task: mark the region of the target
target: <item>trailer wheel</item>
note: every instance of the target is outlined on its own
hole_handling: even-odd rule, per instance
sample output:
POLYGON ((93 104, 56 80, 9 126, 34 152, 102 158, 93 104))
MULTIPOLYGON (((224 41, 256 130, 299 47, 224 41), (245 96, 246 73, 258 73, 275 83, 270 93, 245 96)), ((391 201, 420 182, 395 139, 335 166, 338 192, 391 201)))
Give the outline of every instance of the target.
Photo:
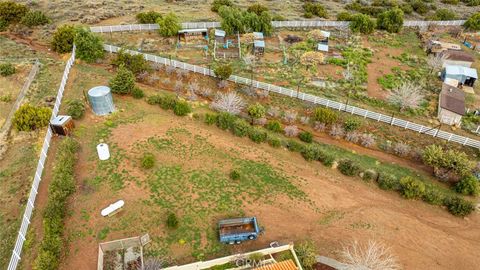
POLYGON ((227 243, 231 245, 232 245, 236 243, 234 241, 230 241, 230 242, 227 243))
POLYGON ((238 240, 234 243, 237 244, 241 244, 241 241, 238 240))
POLYGON ((253 235, 249 235, 248 238, 250 240, 254 240, 256 237, 253 235))

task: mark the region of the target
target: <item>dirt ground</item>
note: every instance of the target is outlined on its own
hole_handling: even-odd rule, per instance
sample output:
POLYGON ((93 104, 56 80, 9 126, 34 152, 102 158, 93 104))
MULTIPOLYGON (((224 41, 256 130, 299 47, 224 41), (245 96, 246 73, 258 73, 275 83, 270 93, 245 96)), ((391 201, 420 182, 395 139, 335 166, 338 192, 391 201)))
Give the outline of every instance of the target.
MULTIPOLYGON (((241 152, 248 148, 244 158, 265 161, 275 168, 297 178, 296 182, 312 201, 314 206, 306 202, 292 201, 280 195, 270 204, 259 202, 243 204, 245 215, 256 215, 266 232, 258 240, 233 247, 230 252, 234 253, 266 247, 271 241, 287 242, 313 239, 320 250, 320 254, 337 258, 342 245, 354 240, 365 241, 372 238, 391 247, 405 269, 475 269, 480 260, 475 254, 480 238, 480 217, 477 212, 465 219, 455 218, 442 209, 414 201, 407 201, 395 194, 383 191, 357 180, 345 177, 334 170, 326 168, 316 163, 305 162, 301 156, 282 149, 274 149, 265 144, 255 144, 248 140, 234 137, 230 134, 187 118, 180 118, 154 107, 155 112, 149 110, 140 122, 122 125, 112 130, 109 141, 119 146, 118 151, 132 152, 136 142, 143 141, 153 136, 165 134, 169 129, 180 127, 191 131, 193 136, 198 135, 206 137, 216 148, 226 152, 241 152)), ((70 203, 73 213, 67 220, 66 229, 71 233, 87 225, 97 231, 116 219, 128 216, 137 211, 147 216, 158 212, 140 203, 149 197, 149 191, 129 182, 121 191, 113 192, 104 186, 97 191, 91 190, 81 183, 91 178, 97 162, 92 159, 93 152, 84 135, 81 139, 83 145, 77 169, 78 191, 70 203), (99 215, 100 209, 119 198, 125 199, 126 209, 109 221, 99 215), (85 213, 78 209, 88 209, 89 217, 85 219, 85 213)), ((61 269, 95 269, 99 242, 140 235, 147 232, 152 236, 165 233, 162 225, 145 227, 141 221, 138 226, 132 226, 120 231, 111 231, 105 240, 99 240, 95 233, 71 238, 69 246, 70 253, 66 258, 61 269)), ((130 171, 140 182, 145 180, 145 175, 129 159, 121 168, 130 171)), ((184 245, 179 245, 174 249, 177 262, 193 261, 184 245)), ((79 125, 83 126, 94 125, 99 119, 89 114, 79 125)), ((199 160, 190 166, 212 166, 208 160, 199 160)), ((169 157, 160 157, 160 163, 171 161, 169 157)), ((190 140, 187 136, 178 140, 190 140)))

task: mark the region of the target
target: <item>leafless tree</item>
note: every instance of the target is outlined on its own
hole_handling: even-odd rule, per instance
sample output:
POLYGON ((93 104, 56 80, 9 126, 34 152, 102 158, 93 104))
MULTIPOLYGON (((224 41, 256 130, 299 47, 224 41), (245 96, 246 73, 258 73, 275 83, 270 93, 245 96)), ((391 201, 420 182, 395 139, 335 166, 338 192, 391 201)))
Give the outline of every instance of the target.
POLYGON ((254 119, 253 120, 253 124, 256 125, 264 126, 267 122, 267 119, 263 117, 262 118, 254 119))
POLYGON ((410 146, 404 143, 400 142, 394 145, 393 150, 394 153, 399 156, 404 157, 408 155, 410 151, 410 146))
POLYGON ((432 55, 431 54, 427 60, 427 64, 431 67, 431 72, 438 71, 442 68, 443 63, 446 58, 443 54, 439 54, 436 56, 432 55))
POLYGON ((181 80, 185 78, 187 76, 188 72, 187 70, 177 69, 176 72, 177 79, 181 80))
POLYGON ((344 136, 345 132, 344 128, 340 125, 338 124, 336 124, 332 126, 330 132, 329 131, 330 136, 331 136, 337 139, 342 138, 344 136))
POLYGON ((283 118, 286 123, 291 124, 295 122, 297 118, 298 113, 294 111, 285 111, 283 118))
POLYGON ((300 116, 300 121, 301 123, 306 125, 309 124, 310 120, 310 117, 306 116, 302 116, 301 118, 300 116))
POLYGON ((257 92, 255 88, 251 86, 244 86, 240 88, 239 91, 244 94, 250 97, 257 97, 257 92))
POLYGON ((313 127, 315 131, 322 132, 326 130, 326 125, 324 123, 317 121, 316 120, 313 127))
POLYGON ((406 81, 399 86, 393 89, 391 94, 389 97, 390 102, 399 106, 401 111, 410 108, 418 108, 423 98, 422 90, 421 86, 415 83, 410 81, 406 81))
POLYGON ((293 125, 289 125, 284 128, 285 136, 290 137, 296 137, 298 135, 299 131, 297 126, 293 125))
POLYGON ((344 265, 341 269, 344 270, 399 270, 401 268, 397 261, 396 257, 392 255, 390 249, 380 243, 371 240, 362 244, 357 241, 352 242, 350 245, 344 247, 341 253, 344 265))
POLYGON ((199 88, 197 92, 197 94, 203 97, 208 98, 212 96, 212 90, 210 88, 204 87, 206 88, 199 88))
POLYGON ((151 84, 153 84, 157 83, 160 79, 160 77, 158 75, 154 74, 148 78, 148 82, 151 84))
POLYGON ((178 98, 178 96, 180 96, 183 91, 184 87, 183 83, 181 81, 177 80, 174 87, 174 90, 178 98))
POLYGON ((230 92, 228 93, 219 93, 214 101, 212 102, 211 107, 215 110, 223 112, 226 112, 234 114, 239 114, 244 107, 245 107, 245 103, 241 97, 234 92, 230 92))
POLYGON ((259 96, 257 97, 264 98, 268 97, 270 92, 266 90, 259 90, 255 93, 259 96))
POLYGON ((342 74, 344 78, 345 81, 350 82, 354 79, 353 71, 351 66, 349 65, 347 65, 347 69, 342 72, 342 74))
POLYGON ((194 81, 192 82, 188 85, 188 89, 190 93, 196 94, 199 91, 200 87, 197 81, 194 81))
POLYGON ((272 106, 268 108, 267 113, 270 116, 276 118, 280 116, 281 115, 281 111, 278 107, 272 106))
POLYGON ((375 143, 375 139, 373 135, 365 133, 361 135, 360 140, 362 146, 366 147, 370 147, 375 143))
POLYGON ((175 71, 175 67, 171 66, 166 66, 165 71, 167 75, 170 75, 175 71))
POLYGON ((354 131, 350 132, 348 132, 346 133, 345 138, 346 140, 351 142, 354 143, 358 143, 358 142, 360 139, 360 134, 358 132, 354 131))
POLYGON ((225 80, 222 80, 218 82, 217 85, 218 88, 223 89, 227 88, 228 84, 229 83, 225 80))

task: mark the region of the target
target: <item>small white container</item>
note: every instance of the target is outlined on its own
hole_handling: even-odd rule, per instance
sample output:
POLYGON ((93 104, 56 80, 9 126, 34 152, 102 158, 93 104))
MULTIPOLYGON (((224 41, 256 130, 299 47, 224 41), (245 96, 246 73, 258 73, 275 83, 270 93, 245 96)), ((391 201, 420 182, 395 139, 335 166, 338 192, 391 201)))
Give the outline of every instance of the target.
POLYGON ((110 157, 109 149, 108 145, 104 143, 101 143, 97 145, 97 152, 100 160, 108 160, 110 157))
POLYGON ((105 208, 101 211, 101 215, 105 217, 105 216, 109 216, 113 215, 119 211, 121 210, 121 209, 124 205, 124 201, 122 200, 118 200, 118 201, 114 203, 109 205, 109 206, 105 208))

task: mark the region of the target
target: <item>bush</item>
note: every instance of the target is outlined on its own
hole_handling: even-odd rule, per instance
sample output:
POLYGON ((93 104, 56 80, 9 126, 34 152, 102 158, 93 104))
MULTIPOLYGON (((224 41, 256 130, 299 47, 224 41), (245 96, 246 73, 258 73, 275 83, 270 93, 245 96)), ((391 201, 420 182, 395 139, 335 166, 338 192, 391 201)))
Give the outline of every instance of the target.
POLYGON ((12 1, 3 1, 1 2, 0 3, 0 17, 4 20, 7 25, 11 23, 19 22, 25 15, 29 10, 26 6, 22 4, 18 4, 12 1))
POLYGON ((304 147, 301 153, 305 160, 310 161, 317 160, 320 158, 321 152, 320 148, 316 145, 311 144, 304 147))
POLYGON ((426 147, 422 155, 423 162, 427 165, 432 166, 436 170, 443 170, 454 174, 458 177, 464 177, 470 175, 471 171, 473 168, 473 164, 468 156, 463 152, 449 149, 449 150, 444 151, 441 146, 431 145, 426 147))
POLYGON ((161 103, 162 97, 163 96, 157 95, 153 95, 148 97, 147 96, 146 102, 151 105, 157 105, 161 103))
POLYGON ((0 17, 0 32, 3 31, 5 31, 7 29, 8 25, 7 21, 0 17))
POLYGON ((371 19, 368 15, 360 14, 355 14, 351 16, 351 21, 349 26, 352 32, 357 33, 359 32, 363 34, 369 34, 373 32, 375 28, 375 21, 371 19))
POLYGON ((455 5, 459 4, 460 0, 442 0, 441 2, 445 4, 455 5))
POLYGON ((447 208, 450 213, 456 216, 458 216, 463 217, 468 215, 475 210, 475 208, 472 202, 463 199, 459 197, 450 197, 444 200, 444 204, 447 208))
POLYGON ((51 44, 52 50, 53 50, 59 53, 64 53, 71 52, 72 50, 73 45, 76 33, 76 30, 74 26, 68 25, 63 25, 56 29, 55 33, 53 34, 53 38, 51 44))
POLYGON ((480 5, 480 0, 463 0, 464 3, 468 6, 476 6, 480 5))
POLYGON ((216 124, 217 122, 217 114, 206 113, 205 115, 204 122, 209 125, 216 124))
POLYGON ((104 57, 104 52, 103 43, 100 37, 96 35, 89 30, 82 28, 78 28, 75 35, 74 42, 76 46, 76 57, 87 62, 88 63, 92 63, 99 59, 104 57))
POLYGON ((476 196, 480 194, 480 187, 478 179, 474 176, 470 175, 463 178, 454 186, 454 190, 459 193, 466 195, 471 195, 476 196))
POLYGON ((287 126, 284 128, 285 136, 290 137, 295 137, 297 136, 299 132, 298 127, 294 125, 289 125, 291 126, 287 126))
POLYGON ((247 11, 253 13, 254 13, 259 16, 265 11, 269 11, 269 9, 265 6, 261 4, 256 3, 248 7, 247 11))
POLYGON ((436 10, 434 15, 429 19, 434 20, 444 21, 448 20, 455 20, 456 18, 457 17, 455 12, 448 9, 440 9, 436 10))
POLYGON ((332 154, 322 151, 321 151, 318 159, 324 166, 328 167, 332 167, 332 166, 335 161, 335 156, 332 154))
POLYGON ((266 141, 267 137, 267 134, 262 128, 254 127, 249 130, 249 134, 248 135, 250 139, 254 142, 259 143, 266 141))
POLYGON ((109 87, 111 88, 112 93, 119 94, 129 94, 134 90, 135 86, 135 78, 133 73, 125 67, 121 66, 117 71, 116 75, 111 79, 109 83, 109 87))
POLYGON ((445 197, 442 192, 440 192, 437 188, 430 185, 427 185, 424 193, 422 199, 426 202, 433 205, 441 205, 443 202, 445 198, 445 197))
POLYGON ((233 115, 229 113, 225 112, 222 112, 217 115, 217 119, 216 123, 218 127, 224 130, 231 129, 233 126, 233 124, 237 118, 233 115))
POLYGON ((231 7, 233 6, 233 2, 230 0, 214 0, 212 3, 211 7, 211 11, 216 12, 223 6, 227 6, 231 7))
POLYGON ((414 0, 410 3, 414 11, 419 14, 422 15, 426 14, 429 10, 429 9, 428 5, 421 0, 414 0))
POLYGON ((248 135, 251 127, 249 123, 248 124, 245 120, 238 118, 240 119, 236 119, 233 123, 232 131, 234 135, 241 137, 244 137, 248 135))
POLYGON ((175 14, 170 12, 164 17, 157 20, 160 29, 159 30, 160 35, 164 37, 169 37, 174 36, 178 34, 178 31, 182 29, 178 18, 175 14))
POLYGON ((379 176, 378 175, 374 170, 370 169, 366 170, 363 173, 362 179, 365 181, 369 182, 373 180, 377 180, 375 179, 379 176))
POLYGON ((408 3, 404 3, 399 6, 399 7, 404 13, 405 14, 412 14, 413 12, 414 11, 412 6, 408 3))
POLYGON ((304 131, 299 134, 299 139, 304 142, 309 143, 311 143, 313 140, 313 136, 310 132, 306 131, 304 131))
POLYGON ((359 174, 360 168, 358 164, 353 161, 349 159, 342 159, 344 160, 340 160, 338 166, 338 170, 343 174, 349 176, 355 176, 359 174))
POLYGON ((351 132, 356 130, 361 127, 361 122, 358 120, 354 118, 349 118, 344 122, 343 127, 346 132, 351 132))
POLYGON ((67 105, 67 114, 71 116, 74 119, 81 119, 83 116, 85 112, 85 107, 83 102, 79 99, 74 99, 76 100, 70 100, 66 103, 67 105))
POLYGON ((233 71, 231 65, 227 64, 222 64, 224 65, 219 65, 214 68, 214 72, 215 76, 221 80, 226 80, 232 75, 233 71))
POLYGON ((149 153, 144 153, 143 158, 142 156, 141 164, 142 168, 146 169, 150 169, 154 167, 155 163, 155 158, 153 154, 149 153))
POLYGON ((350 21, 352 18, 352 14, 348 12, 341 12, 337 14, 337 21, 350 21))
POLYGON ((138 99, 140 99, 144 97, 144 93, 142 89, 138 87, 134 87, 131 93, 133 98, 138 99))
POLYGON ((116 55, 116 58, 112 61, 112 65, 116 66, 117 67, 123 66, 129 70, 135 75, 138 75, 144 72, 147 72, 151 70, 150 66, 144 57, 140 54, 133 55, 129 53, 128 54, 125 50, 121 49, 116 55))
POLYGON ((257 119, 265 117, 266 112, 266 108, 262 105, 260 103, 256 103, 251 105, 247 108, 248 115, 254 119, 257 119))
POLYGON ((48 125, 52 112, 50 108, 46 107, 38 107, 30 105, 31 104, 26 103, 19 108, 15 113, 13 119, 13 124, 17 131, 31 131, 48 125))
POLYGON ((411 177, 405 177, 400 180, 400 185, 401 189, 400 191, 404 198, 409 199, 415 199, 422 198, 425 192, 425 184, 422 182, 411 177))
POLYGON ((271 131, 280 133, 281 131, 282 133, 282 127, 280 122, 276 120, 272 120, 267 123, 266 128, 271 131))
POLYGON ((305 147, 304 144, 301 143, 295 140, 291 139, 285 142, 286 145, 284 146, 290 151, 295 152, 299 152, 299 153, 303 152, 305 147))
POLYGON ((317 254, 317 250, 313 242, 309 241, 298 244, 298 245, 295 246, 295 252, 297 255, 298 259, 305 270, 312 270, 317 261, 316 258, 317 254))
POLYGON ((323 18, 328 18, 328 15, 326 10, 323 6, 323 5, 319 3, 314 3, 308 2, 303 5, 303 6, 305 13, 305 14, 309 13, 316 16, 323 18))
POLYGON ((476 31, 480 30, 480 13, 475 13, 477 14, 472 15, 464 24, 463 26, 467 29, 469 30, 476 31))
POLYGON ((9 63, 2 63, 4 64, 0 64, 0 75, 5 77, 8 76, 15 74, 16 70, 13 64, 9 63))
POLYGON ((193 111, 189 103, 185 101, 177 101, 174 106, 174 107, 173 111, 175 115, 180 116, 185 116, 193 111))
POLYGON ((279 137, 271 135, 267 135, 267 143, 271 146, 275 148, 279 148, 281 145, 281 139, 279 137))
POLYGON ((232 180, 239 180, 241 177, 240 173, 236 170, 232 170, 230 173, 230 175, 229 175, 232 180))
POLYGON ((398 179, 397 179, 395 175, 393 175, 385 173, 379 173, 379 175, 377 181, 380 188, 384 190, 400 190, 400 183, 398 179))
POLYGON ((397 33, 401 30, 403 26, 404 16, 404 12, 399 8, 396 8, 396 7, 382 13, 378 16, 377 23, 377 27, 391 33, 397 33))
POLYGON ((178 226, 179 222, 177 217, 175 213, 171 212, 169 212, 167 216, 166 223, 166 224, 169 229, 176 229, 178 226))
POLYGON ((24 25, 31 27, 40 25, 44 25, 50 23, 50 19, 41 11, 30 11, 25 14, 26 15, 22 18, 21 23, 24 25))
POLYGON ((336 122, 338 118, 338 114, 332 110, 327 108, 325 108, 319 107, 315 109, 313 116, 314 121, 317 121, 328 125, 332 124, 336 122))
POLYGON ((153 11, 150 11, 146 12, 142 12, 137 14, 136 17, 137 21, 141 24, 153 24, 157 23, 157 20, 163 17, 162 16, 160 13, 153 11))
POLYGON ((172 110, 174 109, 177 102, 177 98, 176 100, 175 96, 169 95, 165 95, 161 97, 159 105, 162 109, 167 110, 172 110))

